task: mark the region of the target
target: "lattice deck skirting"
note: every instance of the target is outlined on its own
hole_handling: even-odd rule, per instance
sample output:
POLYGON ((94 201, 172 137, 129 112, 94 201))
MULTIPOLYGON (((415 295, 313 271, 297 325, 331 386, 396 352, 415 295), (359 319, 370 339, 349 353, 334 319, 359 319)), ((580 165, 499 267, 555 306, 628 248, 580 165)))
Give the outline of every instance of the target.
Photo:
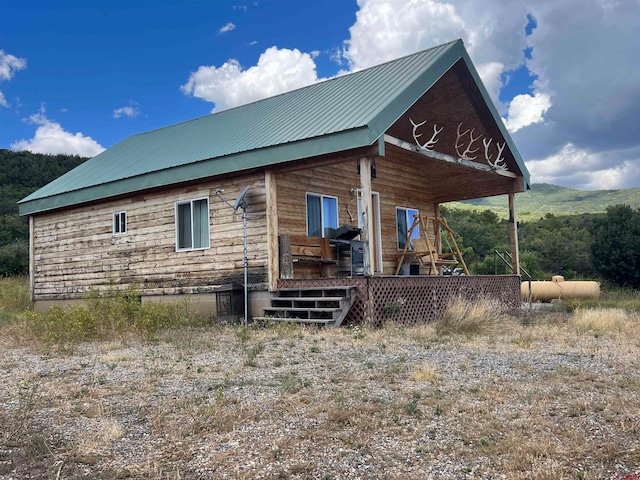
POLYGON ((499 300, 507 308, 517 308, 521 305, 520 294, 520 277, 513 275, 500 276, 384 276, 341 278, 325 278, 278 280, 278 288, 298 288, 347 286, 354 287, 355 301, 344 323, 363 323, 369 316, 372 326, 380 326, 389 321, 393 321, 407 326, 426 323, 440 319, 449 302, 458 297, 471 300, 483 297, 499 300))

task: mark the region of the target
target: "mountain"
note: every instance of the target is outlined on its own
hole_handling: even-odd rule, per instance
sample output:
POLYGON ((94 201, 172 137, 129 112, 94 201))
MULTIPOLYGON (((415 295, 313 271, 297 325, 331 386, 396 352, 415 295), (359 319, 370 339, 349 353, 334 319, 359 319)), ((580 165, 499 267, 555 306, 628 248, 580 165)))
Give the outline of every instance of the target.
MULTIPOLYGON (((545 216, 548 212, 557 215, 570 215, 586 213, 600 213, 605 212, 607 206, 619 204, 626 204, 635 208, 640 207, 640 188, 612 190, 596 190, 592 191, 580 190, 549 184, 533 184, 528 192, 516 194, 516 204, 519 220, 536 219, 545 216)), ((490 209, 503 217, 508 215, 508 204, 507 195, 470 200, 463 202, 453 202, 447 205, 450 207, 465 209, 490 209)))

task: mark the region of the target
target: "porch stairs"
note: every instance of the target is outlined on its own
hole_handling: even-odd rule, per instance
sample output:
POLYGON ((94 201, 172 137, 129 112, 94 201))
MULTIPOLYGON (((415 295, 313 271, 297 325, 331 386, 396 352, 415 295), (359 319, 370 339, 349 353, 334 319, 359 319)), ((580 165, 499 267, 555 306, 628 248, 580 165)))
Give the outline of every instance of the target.
POLYGON ((311 288, 288 288, 278 289, 270 301, 271 306, 265 309, 263 319, 330 326, 336 327, 340 326, 356 298, 351 291, 353 287, 313 287, 311 288))

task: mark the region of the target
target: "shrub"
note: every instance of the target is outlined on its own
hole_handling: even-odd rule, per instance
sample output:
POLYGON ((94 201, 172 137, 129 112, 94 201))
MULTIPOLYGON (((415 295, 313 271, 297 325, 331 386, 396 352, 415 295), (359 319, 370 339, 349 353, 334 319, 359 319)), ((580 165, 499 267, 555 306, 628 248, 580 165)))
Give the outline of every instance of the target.
POLYGON ((498 301, 487 299, 483 299, 471 300, 458 298, 449 305, 445 311, 442 319, 435 324, 436 333, 441 336, 452 335, 458 335, 471 336, 496 332, 499 324, 504 324, 505 316, 502 308, 498 301))
POLYGON ((181 301, 172 303, 152 302, 141 304, 139 292, 133 288, 121 289, 110 288, 106 293, 90 292, 83 303, 65 308, 54 306, 44 313, 29 311, 22 314, 21 319, 25 330, 33 338, 42 339, 45 343, 62 345, 97 339, 108 339, 128 333, 134 333, 148 338, 163 330, 175 327, 186 327, 203 325, 203 318, 196 312, 191 311, 188 302, 181 301))

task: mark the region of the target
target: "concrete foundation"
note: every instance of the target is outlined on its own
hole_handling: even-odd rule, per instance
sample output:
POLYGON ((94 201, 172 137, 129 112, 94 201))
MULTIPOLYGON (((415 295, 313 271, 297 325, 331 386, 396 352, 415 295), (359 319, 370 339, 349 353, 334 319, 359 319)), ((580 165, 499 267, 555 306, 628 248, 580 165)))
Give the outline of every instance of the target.
MULTIPOLYGON (((164 295, 141 295, 141 302, 143 305, 150 302, 170 303, 175 302, 185 302, 185 307, 215 321, 217 309, 216 298, 216 293, 194 293, 192 294, 164 295)), ((248 291, 248 313, 250 318, 264 316, 264 309, 269 307, 271 294, 265 290, 248 291)), ((41 313, 48 311, 50 307, 55 306, 63 308, 84 303, 83 299, 66 299, 64 300, 36 300, 34 303, 34 311, 41 313)), ((241 312, 237 319, 224 318, 225 321, 234 320, 240 320, 245 312, 241 312)))

